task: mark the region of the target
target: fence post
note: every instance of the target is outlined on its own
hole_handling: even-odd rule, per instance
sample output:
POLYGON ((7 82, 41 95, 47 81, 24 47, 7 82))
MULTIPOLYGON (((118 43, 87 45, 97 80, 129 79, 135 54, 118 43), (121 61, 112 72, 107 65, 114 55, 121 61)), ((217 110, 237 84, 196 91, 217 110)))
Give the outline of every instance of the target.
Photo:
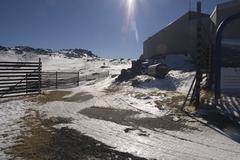
POLYGON ((58 72, 56 70, 56 90, 58 87, 58 72))
POLYGON ((39 65, 38 69, 39 83, 39 94, 41 94, 41 86, 42 88, 41 79, 41 71, 42 67, 41 58, 39 58, 39 65))
POLYGON ((26 89, 25 87, 26 91, 27 94, 27 72, 25 75, 25 81, 26 87, 25 85, 26 89))
POLYGON ((79 75, 80 77, 79 72, 77 72, 77 86, 79 86, 79 81, 80 81, 79 77, 79 75))

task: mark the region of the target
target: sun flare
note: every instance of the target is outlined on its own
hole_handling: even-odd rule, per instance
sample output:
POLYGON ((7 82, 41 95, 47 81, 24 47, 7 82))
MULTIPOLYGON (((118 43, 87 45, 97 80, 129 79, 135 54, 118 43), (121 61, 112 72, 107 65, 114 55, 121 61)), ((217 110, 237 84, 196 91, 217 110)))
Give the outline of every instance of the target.
POLYGON ((126 25, 126 30, 131 31, 133 31, 135 35, 136 42, 138 43, 139 39, 139 35, 138 30, 136 19, 136 0, 126 0, 126 22, 127 20, 126 25))
POLYGON ((127 0, 128 6, 131 6, 133 4, 134 0, 127 0))
POLYGON ((127 0, 127 5, 129 10, 132 10, 134 8, 135 0, 127 0))
POLYGON ((127 0, 127 9, 126 7, 127 11, 127 15, 129 20, 131 20, 135 18, 135 0, 127 0))

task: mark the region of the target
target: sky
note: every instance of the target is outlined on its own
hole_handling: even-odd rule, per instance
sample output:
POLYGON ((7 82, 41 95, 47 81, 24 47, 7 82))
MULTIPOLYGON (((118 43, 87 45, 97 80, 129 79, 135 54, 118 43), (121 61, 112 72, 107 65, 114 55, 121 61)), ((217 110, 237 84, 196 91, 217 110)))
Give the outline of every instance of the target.
MULTIPOLYGON (((10 47, 22 45, 37 48, 61 49, 66 48, 81 48, 90 50, 101 57, 112 58, 138 58, 143 52, 143 43, 146 39, 159 31, 171 22, 190 10, 196 10, 196 0, 0 0, 0 45, 10 47)), ((202 4, 203 12, 207 13, 211 13, 216 5, 227 0, 202 0, 202 4)))

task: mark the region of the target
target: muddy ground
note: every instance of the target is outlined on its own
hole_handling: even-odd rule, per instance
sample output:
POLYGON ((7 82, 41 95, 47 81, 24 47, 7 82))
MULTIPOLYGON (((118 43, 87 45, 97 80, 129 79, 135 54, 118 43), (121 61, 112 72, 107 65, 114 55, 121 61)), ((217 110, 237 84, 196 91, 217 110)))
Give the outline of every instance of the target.
MULTIPOLYGON (((28 110, 26 116, 22 118, 24 125, 29 129, 21 133, 21 135, 16 138, 17 144, 14 146, 5 150, 5 153, 10 155, 16 159, 19 157, 25 160, 89 160, 87 159, 96 160, 101 159, 118 160, 127 159, 132 160, 136 159, 140 160, 144 158, 134 156, 130 154, 117 151, 110 147, 73 129, 67 128, 56 129, 53 126, 58 124, 71 123, 72 119, 68 118, 69 119, 58 117, 49 119, 45 119, 35 110, 28 110)), ((177 130, 182 130, 191 129, 186 126, 182 120, 174 121, 171 115, 160 118, 145 118, 137 119, 133 117, 141 113, 136 111, 126 110, 121 110, 108 108, 104 108, 93 106, 93 107, 85 109, 78 113, 93 118, 114 122, 119 124, 131 126, 122 132, 130 132, 134 130, 139 130, 139 136, 149 136, 141 127, 154 130, 158 129, 177 130)), ((69 91, 51 91, 30 100, 39 103, 40 105, 55 101, 74 102, 84 102, 94 97, 89 93, 83 92, 70 96, 71 92, 69 91)))
POLYGON ((16 140, 18 144, 5 150, 5 153, 11 155, 15 159, 21 158, 25 160, 103 160, 123 160, 127 159, 132 160, 144 160, 144 158, 134 156, 130 154, 117 151, 113 148, 102 143, 75 130, 66 127, 59 129, 53 128, 53 124, 54 125, 62 123, 67 123, 71 122, 71 119, 58 118, 54 118, 42 120, 42 119, 37 111, 32 111, 32 110, 28 112, 33 112, 35 113, 23 118, 25 124, 29 129, 21 134, 21 136, 18 136, 16 140))
MULTIPOLYGON (((29 129, 21 133, 21 136, 18 136, 16 140, 17 144, 14 146, 5 150, 5 153, 10 155, 16 159, 19 157, 25 160, 92 160, 104 159, 109 160, 119 160, 126 159, 132 160, 136 159, 140 160, 144 158, 134 156, 130 154, 117 151, 113 148, 104 144, 73 129, 67 128, 56 129, 53 126, 58 124, 71 123, 72 119, 68 118, 69 119, 58 117, 49 119, 45 119, 35 110, 28 110, 26 116, 22 118, 24 125, 29 129)), ((135 130, 139 130, 139 136, 149 136, 149 134, 141 128, 146 128, 157 131, 157 129, 172 130, 179 130, 183 131, 188 130, 194 130, 197 128, 191 128, 185 124, 185 121, 181 120, 174 120, 173 115, 170 115, 159 118, 135 118, 140 112, 128 110, 122 110, 93 106, 93 107, 85 109, 78 113, 82 114, 91 118, 114 122, 123 125, 131 126, 123 131, 127 133, 135 130)), ((93 95, 85 92, 81 92, 69 97, 72 92, 68 91, 51 91, 32 99, 29 100, 40 104, 40 105, 55 101, 72 102, 78 102, 80 103, 92 99, 93 95)))
MULTIPOLYGON (((138 160, 145 159, 130 154, 117 151, 113 148, 104 144, 97 140, 85 135, 82 133, 66 127, 59 129, 54 128, 53 125, 71 123, 72 119, 68 118, 54 117, 56 118, 45 119, 40 115, 38 111, 32 109, 27 111, 26 116, 22 118, 24 125, 29 130, 22 131, 21 135, 16 138, 16 145, 6 149, 4 152, 10 155, 15 159, 21 158, 25 160, 100 160, 104 159, 109 160, 138 160)), ((129 126, 123 132, 127 133, 138 129, 138 136, 151 136, 143 129, 145 128, 156 131, 162 131, 166 130, 188 132, 194 131, 199 129, 186 125, 187 120, 183 117, 187 115, 181 114, 176 120, 176 115, 172 114, 157 118, 143 117, 137 118, 140 113, 141 112, 128 110, 122 110, 110 108, 106 108, 99 106, 94 106, 82 110, 78 113, 89 117, 101 120, 110 121, 119 124, 129 126)), ((42 104, 54 101, 75 102, 83 102, 92 99, 94 96, 86 92, 83 92, 70 96, 71 92, 67 91, 53 91, 29 100, 42 104)), ((225 120, 222 116, 210 115, 202 118, 221 129, 228 127, 231 121, 225 120), (220 122, 215 125, 214 122, 220 122)), ((178 108, 177 102, 183 98, 177 98, 175 105, 178 108)), ((163 102, 157 104, 161 106, 163 102)), ((163 103, 169 103, 167 101, 163 103)))
POLYGON ((139 127, 141 127, 149 129, 156 131, 159 129, 169 130, 176 131, 186 131, 197 130, 197 128, 191 127, 185 124, 186 120, 182 119, 173 120, 175 115, 171 114, 162 117, 154 118, 147 117, 145 118, 135 118, 137 117, 134 117, 141 113, 138 112, 129 110, 120 110, 116 109, 93 106, 93 107, 85 109, 79 112, 80 113, 89 117, 92 118, 104 120, 114 122, 118 124, 130 126, 132 127, 131 130, 139 129, 139 127))
MULTIPOLYGON (((16 145, 13 146, 4 150, 5 153, 16 159, 20 158, 26 160, 103 160, 135 160, 133 159, 140 160, 144 158, 134 156, 130 154, 117 151, 113 148, 102 143, 73 129, 67 128, 67 127, 59 129, 54 128, 53 126, 58 124, 71 123, 72 119, 70 118, 63 118, 59 117, 55 118, 45 119, 40 115, 38 111, 33 109, 26 112, 26 116, 22 118, 23 124, 29 130, 22 131, 20 136, 15 139, 16 145)), ((49 102, 57 101, 74 102, 81 102, 86 101, 94 97, 91 94, 84 92, 79 93, 72 96, 66 97, 72 93, 68 91, 51 91, 53 92, 48 92, 34 98, 30 98, 27 100, 41 104, 45 104, 49 102)))

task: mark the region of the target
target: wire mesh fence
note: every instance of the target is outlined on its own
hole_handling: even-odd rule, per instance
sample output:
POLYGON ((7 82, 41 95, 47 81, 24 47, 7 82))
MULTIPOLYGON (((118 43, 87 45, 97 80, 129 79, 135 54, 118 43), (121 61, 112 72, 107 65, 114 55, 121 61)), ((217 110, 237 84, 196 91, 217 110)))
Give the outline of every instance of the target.
POLYGON ((47 89, 60 89, 72 87, 78 86, 79 82, 79 72, 42 72, 42 88, 47 89))
POLYGON ((63 89, 68 88, 75 87, 79 86, 79 82, 84 81, 89 81, 103 78, 108 76, 109 74, 109 72, 92 73, 93 74, 85 75, 79 75, 79 72, 42 72, 42 80, 41 85, 43 89, 63 89))
POLYGON ((110 72, 104 72, 94 73, 86 75, 82 75, 78 72, 42 72, 42 63, 40 58, 38 62, 0 62, 0 98, 19 96, 27 95, 40 94, 42 89, 62 89, 75 87, 79 86, 79 81, 89 81, 103 78, 108 76, 110 72))
POLYGON ((97 79, 99 79, 109 76, 109 72, 108 71, 104 72, 92 73, 93 74, 79 76, 79 81, 89 81, 97 79))

